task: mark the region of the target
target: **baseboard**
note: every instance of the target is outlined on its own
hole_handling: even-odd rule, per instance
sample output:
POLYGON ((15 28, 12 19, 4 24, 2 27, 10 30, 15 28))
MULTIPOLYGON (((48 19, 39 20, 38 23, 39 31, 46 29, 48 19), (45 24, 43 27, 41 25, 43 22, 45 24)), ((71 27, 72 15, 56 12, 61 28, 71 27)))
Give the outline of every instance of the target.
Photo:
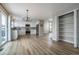
POLYGON ((66 40, 62 40, 69 43, 74 44, 74 42, 66 40))

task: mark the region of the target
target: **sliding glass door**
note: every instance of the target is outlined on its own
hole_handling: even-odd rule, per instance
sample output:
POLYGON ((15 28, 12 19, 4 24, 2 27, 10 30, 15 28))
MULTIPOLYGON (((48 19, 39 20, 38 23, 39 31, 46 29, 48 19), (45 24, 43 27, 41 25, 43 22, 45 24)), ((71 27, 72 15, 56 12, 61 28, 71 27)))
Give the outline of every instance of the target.
POLYGON ((7 15, 0 12, 0 46, 4 44, 7 40, 7 15))

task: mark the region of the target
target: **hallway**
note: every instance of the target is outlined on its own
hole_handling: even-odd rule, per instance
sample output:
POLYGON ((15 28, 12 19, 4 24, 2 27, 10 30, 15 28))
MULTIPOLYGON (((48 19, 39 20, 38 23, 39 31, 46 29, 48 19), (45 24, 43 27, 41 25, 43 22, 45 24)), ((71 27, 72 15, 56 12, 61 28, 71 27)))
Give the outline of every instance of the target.
POLYGON ((4 48, 0 53, 2 55, 63 55, 61 54, 65 55, 69 55, 74 54, 72 55, 77 54, 79 54, 79 49, 77 48, 75 48, 72 46, 73 45, 65 42, 60 42, 62 41, 58 42, 55 42, 47 39, 49 38, 46 36, 39 37, 33 36, 29 37, 31 36, 21 36, 17 39, 19 40, 12 41, 7 43, 3 48, 4 48))

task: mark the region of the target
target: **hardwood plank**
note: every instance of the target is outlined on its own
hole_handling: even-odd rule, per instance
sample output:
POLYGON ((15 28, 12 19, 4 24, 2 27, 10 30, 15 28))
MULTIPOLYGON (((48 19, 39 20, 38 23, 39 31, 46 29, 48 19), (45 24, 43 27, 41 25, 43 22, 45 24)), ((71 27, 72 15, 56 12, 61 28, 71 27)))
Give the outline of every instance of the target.
POLYGON ((78 55, 79 53, 79 48, 74 48, 72 44, 65 42, 60 41, 58 42, 53 41, 48 39, 48 36, 43 36, 39 37, 35 36, 30 35, 32 36, 28 35, 30 36, 26 35, 28 36, 24 35, 26 36, 19 36, 18 40, 13 41, 9 42, 2 47, 4 48, 0 53, 0 55, 78 55))

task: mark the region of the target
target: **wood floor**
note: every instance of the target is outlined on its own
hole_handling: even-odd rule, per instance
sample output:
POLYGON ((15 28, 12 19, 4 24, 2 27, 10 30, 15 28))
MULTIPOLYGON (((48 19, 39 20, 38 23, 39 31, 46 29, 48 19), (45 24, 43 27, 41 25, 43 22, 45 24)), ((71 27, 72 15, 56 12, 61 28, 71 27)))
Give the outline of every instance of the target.
POLYGON ((50 38, 49 40, 47 36, 38 37, 34 36, 21 36, 17 39, 19 40, 12 41, 7 43, 3 48, 4 48, 0 53, 2 55, 75 55, 79 54, 79 49, 78 48, 74 48, 73 45, 65 42, 59 41, 61 42, 56 42, 51 40, 50 38))

